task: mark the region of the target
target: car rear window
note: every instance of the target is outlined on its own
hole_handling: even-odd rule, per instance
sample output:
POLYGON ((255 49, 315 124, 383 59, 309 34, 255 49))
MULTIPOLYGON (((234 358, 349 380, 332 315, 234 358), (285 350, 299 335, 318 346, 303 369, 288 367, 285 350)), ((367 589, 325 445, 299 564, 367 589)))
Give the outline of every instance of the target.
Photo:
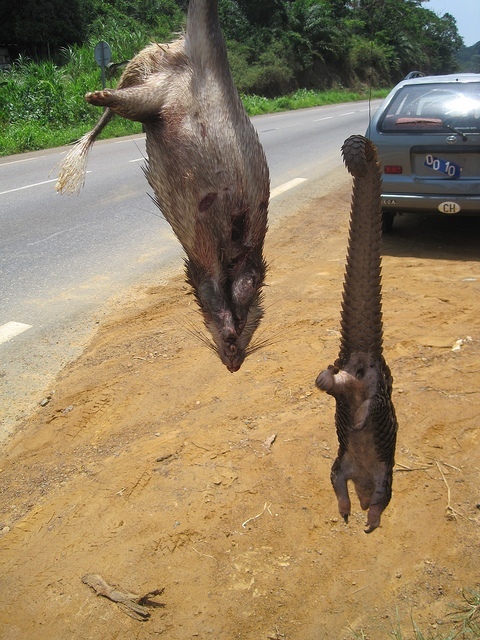
POLYGON ((401 88, 390 103, 379 123, 379 131, 392 133, 413 132, 448 132, 454 130, 460 132, 471 133, 480 132, 480 82, 462 83, 431 83, 408 85, 401 88))

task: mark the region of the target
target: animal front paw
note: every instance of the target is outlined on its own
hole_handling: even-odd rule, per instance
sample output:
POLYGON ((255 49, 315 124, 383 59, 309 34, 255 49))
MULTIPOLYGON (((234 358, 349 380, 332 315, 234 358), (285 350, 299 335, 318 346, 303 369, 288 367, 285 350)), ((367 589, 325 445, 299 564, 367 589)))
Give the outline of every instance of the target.
POLYGON ((366 399, 360 406, 356 411, 354 416, 353 423, 353 429, 356 431, 362 430, 364 427, 369 414, 370 407, 371 403, 371 399, 366 399))
POLYGON ((106 106, 110 101, 112 95, 112 91, 107 89, 107 90, 91 92, 85 95, 85 100, 89 103, 98 106, 106 106))
POLYGON ((315 383, 317 387, 321 390, 328 392, 332 390, 334 386, 335 382, 334 377, 334 369, 331 365, 327 370, 322 371, 317 377, 315 383))

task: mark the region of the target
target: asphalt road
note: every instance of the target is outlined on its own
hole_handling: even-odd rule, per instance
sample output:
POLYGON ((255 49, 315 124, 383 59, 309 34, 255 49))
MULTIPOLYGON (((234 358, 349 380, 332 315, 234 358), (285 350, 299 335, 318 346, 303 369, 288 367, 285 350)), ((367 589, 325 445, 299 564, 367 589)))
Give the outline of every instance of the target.
MULTIPOLYGON (((169 269, 178 269, 182 262, 182 248, 148 195, 149 189, 141 168, 144 154, 144 136, 97 142, 91 152, 85 186, 79 196, 61 196, 54 191, 57 165, 67 151, 66 147, 15 156, 0 158, 0 437, 14 428, 48 392, 58 371, 81 352, 107 309, 106 302, 114 297, 119 300, 129 287, 142 283, 151 284, 167 277, 169 269)), ((280 204, 294 189, 299 199, 306 186, 319 183, 333 170, 341 165, 340 146, 351 133, 365 133, 370 112, 375 110, 380 101, 374 101, 371 107, 365 101, 255 117, 253 121, 266 152, 271 174, 272 196, 270 214, 272 223, 289 210, 280 204)))

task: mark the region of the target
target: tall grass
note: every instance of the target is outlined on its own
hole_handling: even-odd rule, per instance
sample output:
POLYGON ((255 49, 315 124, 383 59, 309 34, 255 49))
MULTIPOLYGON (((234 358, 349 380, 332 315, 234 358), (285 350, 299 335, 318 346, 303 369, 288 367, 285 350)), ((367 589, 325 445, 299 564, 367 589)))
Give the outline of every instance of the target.
MULTIPOLYGON (((14 63, 11 70, 0 74, 0 156, 47 148, 70 143, 79 138, 94 125, 101 113, 99 109, 85 103, 84 96, 86 92, 101 88, 101 73, 93 58, 93 47, 71 47, 60 52, 65 63, 60 66, 51 61, 35 62, 22 57, 14 63)), ((119 118, 116 123, 109 128, 108 135, 125 135, 141 131, 141 125, 119 118)))

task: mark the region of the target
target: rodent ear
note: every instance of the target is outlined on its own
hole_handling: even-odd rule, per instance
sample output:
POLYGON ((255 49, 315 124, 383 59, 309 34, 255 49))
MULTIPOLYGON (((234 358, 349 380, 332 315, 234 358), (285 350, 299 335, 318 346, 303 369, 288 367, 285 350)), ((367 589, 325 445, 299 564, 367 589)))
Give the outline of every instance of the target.
POLYGON ((246 306, 250 305, 253 296, 256 290, 256 279, 254 275, 250 273, 245 273, 235 279, 232 285, 232 299, 235 304, 239 306, 246 306))

